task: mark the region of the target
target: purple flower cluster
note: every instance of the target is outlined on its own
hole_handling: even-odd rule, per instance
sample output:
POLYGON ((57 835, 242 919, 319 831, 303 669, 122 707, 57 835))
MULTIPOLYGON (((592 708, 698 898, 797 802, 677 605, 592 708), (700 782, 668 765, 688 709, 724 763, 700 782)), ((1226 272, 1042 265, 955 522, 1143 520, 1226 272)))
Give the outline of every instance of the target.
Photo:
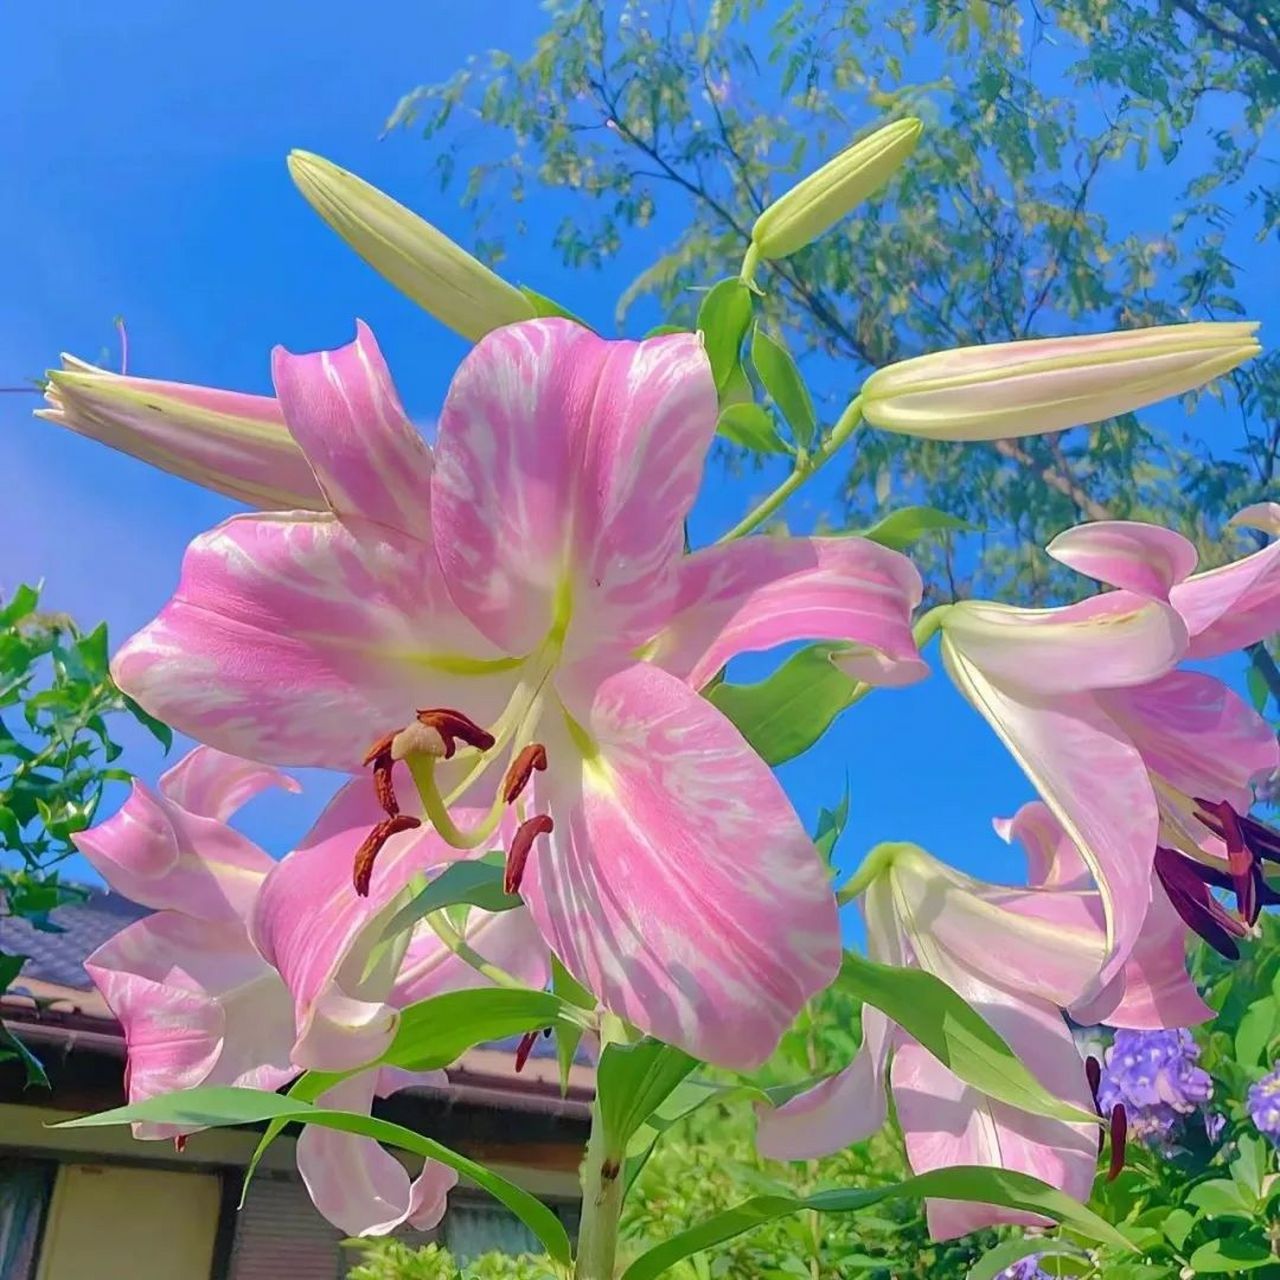
POLYGON ((1268 1075, 1249 1088, 1246 1105, 1249 1115, 1258 1131, 1269 1138, 1275 1144, 1280 1146, 1280 1064, 1268 1075))
POLYGON ((1198 1064, 1200 1049, 1186 1029, 1152 1031, 1118 1030, 1106 1057, 1098 1094, 1099 1109, 1105 1117, 1116 1104, 1122 1104, 1127 1112, 1129 1137, 1164 1151, 1175 1146, 1185 1120, 1213 1096, 1213 1079, 1198 1064))
POLYGON ((1049 1280, 1047 1274, 1039 1267, 1038 1262, 1039 1255, 1032 1255, 1021 1260, 999 1273, 997 1280, 1049 1280))

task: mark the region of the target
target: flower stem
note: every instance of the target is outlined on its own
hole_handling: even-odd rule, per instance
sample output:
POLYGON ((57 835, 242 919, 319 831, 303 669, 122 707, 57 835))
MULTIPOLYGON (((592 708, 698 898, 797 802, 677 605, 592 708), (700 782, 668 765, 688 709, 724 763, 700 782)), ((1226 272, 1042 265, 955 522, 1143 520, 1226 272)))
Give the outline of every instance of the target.
POLYGON ((838 451, 862 420, 860 399, 855 398, 845 410, 827 438, 813 455, 799 458, 793 471, 775 490, 758 504, 737 524, 718 539, 719 543, 731 541, 750 533, 770 516, 838 451))
POLYGON ((582 1196, 582 1214, 573 1280, 614 1280, 619 1220, 623 1201, 622 1154, 608 1150, 598 1095, 592 1106, 591 1130, 581 1174, 582 1196))

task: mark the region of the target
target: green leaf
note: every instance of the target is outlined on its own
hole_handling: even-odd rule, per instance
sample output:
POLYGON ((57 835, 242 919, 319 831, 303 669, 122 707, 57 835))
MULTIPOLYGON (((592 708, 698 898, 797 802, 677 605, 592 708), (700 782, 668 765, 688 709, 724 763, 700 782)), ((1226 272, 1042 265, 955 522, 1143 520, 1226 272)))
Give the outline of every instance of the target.
POLYGON ((1246 671, 1246 684, 1250 699, 1255 709, 1260 713, 1265 713, 1270 695, 1269 687, 1266 678, 1256 664, 1250 663, 1246 671))
POLYGON ((819 1192, 807 1197, 759 1196, 714 1216, 650 1249, 628 1267, 622 1280, 652 1280, 683 1259, 758 1226, 803 1209, 838 1213, 855 1212, 887 1200, 931 1197, 996 1204, 1046 1216, 1070 1227, 1086 1238, 1129 1250, 1129 1245, 1115 1229, 1084 1206, 1063 1193, 1028 1175, 990 1167, 955 1166, 930 1172, 878 1187, 819 1192))
POLYGON ((521 906, 521 898, 508 894, 503 890, 504 869, 495 863, 479 859, 451 863, 419 893, 393 916, 383 931, 382 939, 387 940, 414 926, 427 915, 439 910, 461 904, 471 905, 489 912, 502 912, 521 906))
POLYGON ((1268 995, 1251 1003, 1242 1016, 1235 1037, 1236 1057, 1240 1064, 1247 1067, 1255 1066, 1262 1059, 1273 1036, 1280 1032, 1280 1005, 1274 996, 1268 995))
POLYGON ((18 1036, 14 1034, 6 1024, 0 1021, 0 1057, 16 1059, 22 1063, 25 1074, 25 1088, 36 1084, 49 1089, 50 1084, 46 1073, 39 1059, 18 1036))
POLYGON ((999 1034, 984 1019, 942 980, 920 969, 884 965, 852 952, 846 952, 838 981, 842 988, 882 1011, 962 1080, 991 1097, 1031 1113, 1073 1122, 1097 1124, 1097 1117, 1052 1095, 1025 1066, 999 1034))
POLYGON ((811 397, 795 362, 783 344, 770 336, 758 322, 754 331, 751 352, 752 365, 763 386, 788 423, 798 444, 806 448, 812 441, 816 428, 816 418, 811 397))
POLYGON ((19 974, 28 957, 24 955, 12 954, 0 951, 0 994, 5 991, 19 974))
POLYGON ((584 328, 590 329, 589 325, 577 315, 546 296, 539 293, 524 285, 519 285, 519 290, 533 305, 538 318, 564 318, 570 320, 584 328))
POLYGON ((1192 1270, 1198 1274, 1233 1274, 1258 1268, 1275 1262, 1275 1255, 1265 1245, 1245 1239, 1227 1237, 1210 1241, 1196 1249, 1189 1261, 1192 1270))
POLYGON ((607 1149, 621 1157, 635 1132, 696 1066, 696 1060, 677 1048, 647 1037, 633 1045, 608 1044, 601 1056, 597 1070, 597 1094, 607 1149))
POLYGON ((1192 1188, 1185 1197, 1186 1202, 1211 1217, 1224 1216, 1236 1216, 1248 1218, 1252 1216, 1252 1209, 1244 1200, 1237 1184, 1230 1179, 1213 1179, 1199 1184, 1192 1188))
POLYGON ((840 712, 849 705, 859 685, 831 662, 832 656, 841 652, 842 645, 826 643, 809 646, 794 654, 764 681, 743 685, 723 681, 705 696, 733 722, 755 751, 770 765, 777 765, 802 754, 815 744, 840 712))
POLYGON ((172 748, 173 738, 173 731, 165 724, 149 714, 134 700, 126 694, 122 694, 123 701, 126 707, 138 722, 143 725, 162 746, 166 753, 172 748))
POLYGON ((704 346, 718 392, 723 392, 728 385, 735 370, 740 368, 741 345, 751 321, 753 306, 751 291, 737 276, 720 280, 707 292, 698 310, 696 328, 703 336, 704 346))
MULTIPOLYGON (((562 1019, 555 1024, 556 1051, 561 1095, 567 1094, 570 1074, 584 1031, 582 1027, 562 1019)), ((564 967, 553 953, 551 959, 551 986, 554 993, 573 1007, 585 1010, 594 1010, 597 1001, 564 967)))
POLYGON ((216 1086, 182 1091, 58 1124, 57 1128, 88 1128, 130 1123, 138 1120, 210 1127, 256 1123, 265 1120, 308 1123, 373 1139, 450 1166, 489 1192, 525 1223, 552 1257, 568 1266, 572 1252, 566 1231, 552 1210, 528 1193, 492 1171, 433 1140, 404 1127, 363 1114, 318 1109, 292 1095, 285 1096, 258 1090, 216 1086))
POLYGON ((1237 1141, 1238 1153, 1229 1166, 1233 1180, 1240 1189, 1242 1199, 1246 1204, 1252 1201, 1252 1207, 1256 1207, 1262 1195, 1264 1181, 1269 1171, 1269 1143, 1261 1137, 1244 1134, 1237 1141))
POLYGON ((847 823, 850 803, 850 793, 847 777, 840 804, 833 810, 823 808, 820 812, 813 842, 825 860, 831 863, 835 847, 847 823))
POLYGON ((1166 1211, 1161 1208, 1162 1220, 1159 1225, 1162 1232, 1176 1250, 1181 1250, 1195 1224, 1194 1216, 1182 1208, 1166 1211))
POLYGON ((0 628, 11 628, 34 612, 39 602, 39 590, 27 584, 22 584, 17 587, 11 600, 0 611, 0 628))
POLYGON ((564 1017, 568 1004, 552 992, 492 987, 447 992, 404 1008, 395 1038, 380 1062, 413 1070, 432 1070, 451 1065, 467 1050, 483 1042, 497 1040, 554 1025, 564 1017))
POLYGON ((794 452, 777 432, 771 415, 759 405, 752 402, 742 402, 726 405, 721 411, 717 424, 717 434, 735 444, 759 453, 790 454, 794 452))
POLYGON ((966 1280, 995 1280, 1004 1271, 1023 1259, 1035 1255, 1042 1258, 1055 1257, 1080 1257, 1079 1252, 1059 1242, 1037 1238, 1022 1237, 1002 1242, 983 1254, 967 1273, 966 1280))
POLYGON ((929 506, 907 506, 888 514, 871 527, 860 532, 860 536, 895 550, 904 550, 928 533, 945 530, 964 531, 974 531, 976 527, 964 520, 929 506))

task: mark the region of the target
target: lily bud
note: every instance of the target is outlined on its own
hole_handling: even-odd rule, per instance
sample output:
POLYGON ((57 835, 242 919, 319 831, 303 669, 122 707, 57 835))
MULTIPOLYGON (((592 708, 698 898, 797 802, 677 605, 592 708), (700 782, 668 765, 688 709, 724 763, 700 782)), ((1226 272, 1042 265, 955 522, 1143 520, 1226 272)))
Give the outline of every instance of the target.
POLYGON ((304 454, 288 431, 275 398, 116 374, 64 355, 64 369, 49 371, 45 395, 48 406, 36 415, 214 491, 264 510, 324 510, 328 508, 304 454))
POLYGON ((768 259, 786 258, 817 239, 864 200, 881 188, 914 150, 924 126, 918 118, 907 117, 884 126, 844 150, 775 201, 759 215, 752 229, 752 240, 759 256, 768 259))
POLYGON ((355 175, 314 154, 294 150, 287 159, 291 178, 314 209, 367 263, 446 326, 473 342, 497 327, 535 317, 535 306, 520 292, 423 219, 355 175))
POLYGON ((860 392, 864 420, 872 426, 903 434, 958 441, 981 441, 1042 434, 1105 420, 1192 390, 1237 367, 1260 351, 1255 322, 1200 322, 1070 337, 1019 341, 938 352, 893 364, 871 375, 860 392))

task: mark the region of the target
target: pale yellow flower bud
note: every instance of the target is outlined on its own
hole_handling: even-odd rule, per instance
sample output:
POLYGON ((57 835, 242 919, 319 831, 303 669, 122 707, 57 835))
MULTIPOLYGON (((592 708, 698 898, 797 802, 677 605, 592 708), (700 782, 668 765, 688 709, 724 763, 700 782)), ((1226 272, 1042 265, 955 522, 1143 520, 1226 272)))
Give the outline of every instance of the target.
POLYGON ((866 423, 892 432, 954 441, 980 441, 1041 434, 1106 420, 1192 390, 1237 367, 1260 351, 1253 322, 1201 322, 1080 336, 1022 341, 942 351, 894 364, 872 374, 858 396, 866 423))
POLYGON ((923 127, 919 119, 907 117, 884 126, 847 148, 784 194, 761 213, 752 228, 752 242, 758 256, 767 259, 785 258, 816 240, 863 201, 882 187, 914 150, 923 127))
POLYGON ((298 188, 321 217, 373 268, 445 325, 473 342, 502 325, 534 318, 534 305, 517 289, 505 281, 423 219, 355 175, 314 154, 295 150, 288 158, 289 171, 298 188))

